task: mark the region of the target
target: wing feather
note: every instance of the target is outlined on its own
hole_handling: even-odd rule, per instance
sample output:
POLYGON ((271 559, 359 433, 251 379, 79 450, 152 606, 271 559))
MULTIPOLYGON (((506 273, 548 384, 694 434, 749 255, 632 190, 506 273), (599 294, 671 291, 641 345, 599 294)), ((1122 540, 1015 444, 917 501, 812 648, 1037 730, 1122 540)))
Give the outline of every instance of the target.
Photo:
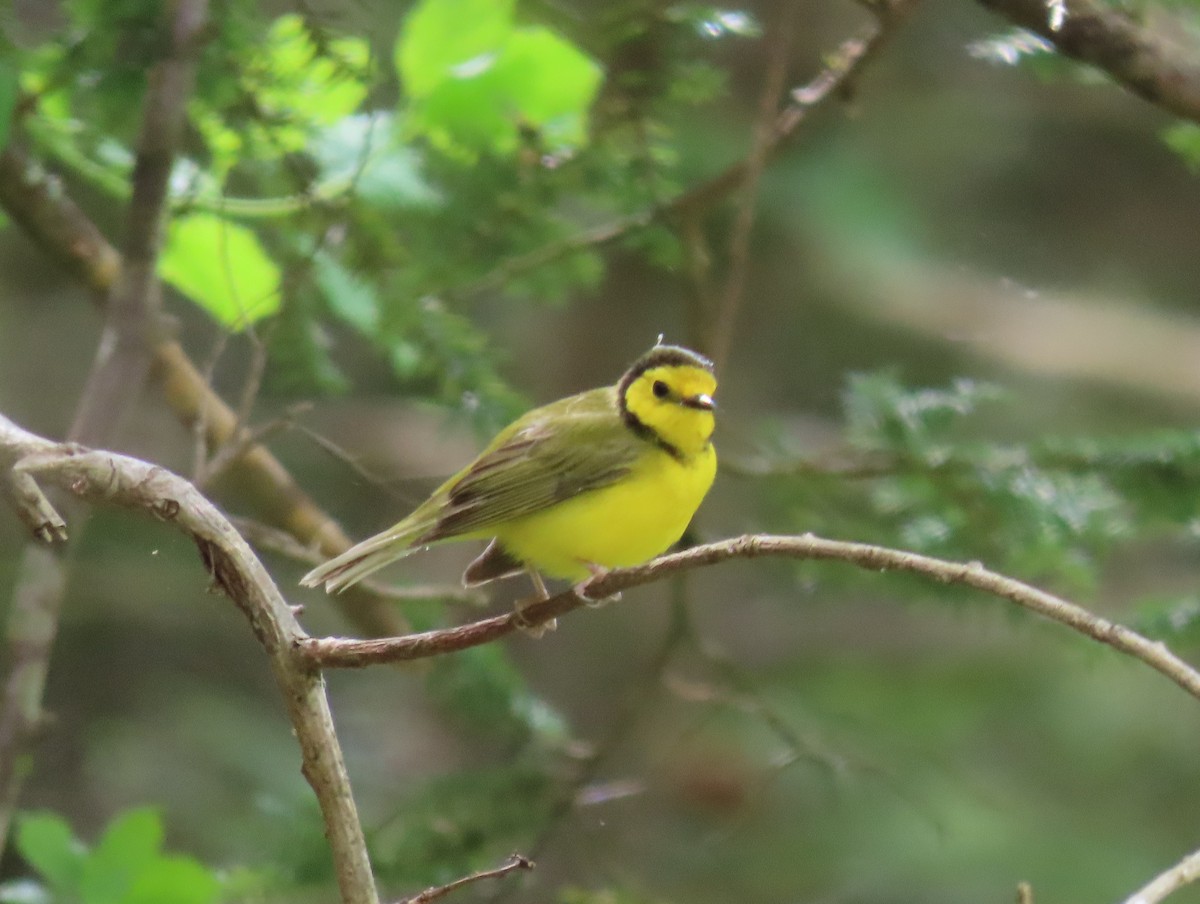
POLYGON ((464 534, 484 532, 501 523, 532 514, 580 494, 606 486, 628 475, 640 451, 641 441, 622 424, 611 389, 583 394, 534 412, 519 421, 445 488, 436 524, 415 542, 430 543, 464 534))

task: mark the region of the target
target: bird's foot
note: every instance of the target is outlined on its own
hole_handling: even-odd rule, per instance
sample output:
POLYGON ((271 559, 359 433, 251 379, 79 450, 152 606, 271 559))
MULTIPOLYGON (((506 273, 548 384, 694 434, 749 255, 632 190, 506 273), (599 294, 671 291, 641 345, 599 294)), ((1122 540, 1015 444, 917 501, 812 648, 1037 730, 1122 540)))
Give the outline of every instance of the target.
POLYGON ((620 591, 601 597, 595 596, 591 588, 592 584, 604 578, 609 572, 609 568, 590 562, 583 562, 589 573, 589 577, 574 585, 572 589, 576 596, 582 600, 588 608, 599 608, 612 602, 619 601, 622 595, 620 591))
POLYGON ((514 604, 515 614, 514 623, 519 630, 535 639, 539 639, 548 631, 553 631, 557 629, 557 619, 553 618, 543 621, 535 622, 530 620, 525 612, 529 605, 549 599, 550 595, 540 575, 534 568, 527 566, 526 570, 535 588, 536 596, 533 600, 519 600, 514 604))
POLYGON ((514 604, 515 615, 512 622, 521 632, 535 639, 540 639, 548 631, 553 631, 557 629, 557 619, 553 618, 542 621, 534 621, 530 619, 526 612, 530 605, 543 601, 540 599, 533 600, 517 600, 514 604))

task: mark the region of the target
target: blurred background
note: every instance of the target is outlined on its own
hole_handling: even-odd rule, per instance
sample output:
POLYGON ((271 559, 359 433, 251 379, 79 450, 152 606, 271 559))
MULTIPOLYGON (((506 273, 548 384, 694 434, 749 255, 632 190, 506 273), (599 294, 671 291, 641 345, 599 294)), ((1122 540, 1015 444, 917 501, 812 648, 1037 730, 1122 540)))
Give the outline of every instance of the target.
MULTIPOLYGON (((625 593, 622 603, 571 614, 541 640, 520 637, 443 662, 330 674, 330 695, 383 890, 394 898, 525 852, 538 861, 533 874, 460 892, 459 899, 562 902, 1007 901, 1026 880, 1039 901, 1118 900, 1200 844, 1197 702, 1139 663, 989 597, 839 564, 731 563, 625 593)), ((1194 412, 1200 399, 1200 193, 1170 115, 1044 52, 1012 64, 1013 27, 969 1, 926 0, 902 23, 844 96, 818 106, 762 172, 741 300, 719 381, 719 479, 693 525, 694 542, 759 531, 815 533, 977 560, 1154 634, 1194 658, 1197 560, 1194 412)), ((241 219, 280 266, 282 309, 239 331, 174 283, 164 300, 184 347, 233 406, 266 354, 250 423, 291 418, 267 443, 302 487, 357 540, 395 522, 521 408, 611 381, 654 341, 703 342, 701 297, 725 291, 738 194, 710 205, 691 240, 688 223, 660 224, 517 273, 506 262, 668 199, 750 152, 764 81, 784 22, 786 86, 806 84, 872 17, 849 2, 757 3, 729 9, 643 3, 519 5, 514 21, 573 41, 603 72, 585 135, 536 127, 484 148, 434 126, 391 62, 412 7, 363 1, 255 9, 264 24, 297 12, 317 36, 359 39, 374 65, 355 110, 401 110, 406 118, 376 176, 400 181, 387 204, 370 195, 272 220, 241 219), (376 319, 363 329, 337 304, 355 293, 376 319)), ((214 594, 187 539, 125 512, 98 510, 76 549, 44 701, 53 718, 38 746, 20 806, 59 813, 89 842, 122 810, 159 807, 170 847, 226 872, 230 900, 330 900, 334 890, 318 817, 268 668, 240 612, 214 594)), ((0 412, 32 431, 64 437, 88 375, 103 320, 65 269, 11 220, 0 234, 0 412)), ((138 2, 102 26, 85 3, 17 4, 5 20, 22 66, 94 79, 70 82, 75 148, 119 172, 124 164, 100 139, 133 147, 141 81, 112 86, 139 57, 138 2)), ((183 152, 219 171, 209 113, 246 140, 222 183, 234 196, 286 195, 297 180, 332 178, 315 141, 270 159, 204 70, 183 152)), ((21 137, 116 244, 124 206, 70 158, 48 99, 21 137)), ((192 475, 196 441, 149 384, 113 446, 192 475)), ((357 631, 324 596, 295 586, 309 565, 266 551, 267 565, 314 635, 357 631)), ((436 597, 402 604, 401 617, 421 628, 502 612, 526 588, 513 581, 476 602, 436 597)), ((390 569, 395 584, 453 587, 475 549, 451 545, 390 569)), ((0 520, 0 607, 9 606, 26 535, 7 512, 0 520)), ((234 474, 210 487, 225 512, 253 517, 234 474)), ((263 42, 245 3, 214 11, 263 42)), ((9 850, 0 877, 28 875, 28 864, 9 850)), ((54 97, 53 79, 21 86, 54 97)))

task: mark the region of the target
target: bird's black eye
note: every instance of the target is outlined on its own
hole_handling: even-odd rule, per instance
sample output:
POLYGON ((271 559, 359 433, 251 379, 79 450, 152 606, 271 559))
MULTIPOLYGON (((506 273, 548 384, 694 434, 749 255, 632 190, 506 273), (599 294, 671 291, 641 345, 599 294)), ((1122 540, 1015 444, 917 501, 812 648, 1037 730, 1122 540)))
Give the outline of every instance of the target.
POLYGON ((658 398, 665 398, 669 393, 669 388, 667 384, 661 380, 657 380, 653 383, 652 390, 654 395, 658 398))

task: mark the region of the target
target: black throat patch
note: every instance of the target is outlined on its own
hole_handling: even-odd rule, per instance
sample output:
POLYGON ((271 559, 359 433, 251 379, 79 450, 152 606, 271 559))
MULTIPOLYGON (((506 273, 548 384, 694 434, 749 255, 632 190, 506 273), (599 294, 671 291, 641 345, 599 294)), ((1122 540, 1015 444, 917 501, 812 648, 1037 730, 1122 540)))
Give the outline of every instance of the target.
POLYGON ((685 462, 686 456, 679 448, 666 440, 634 414, 627 406, 624 394, 619 397, 619 406, 622 419, 624 423, 636 436, 645 441, 652 443, 680 463, 685 462))
POLYGON ((628 408, 627 393, 632 383, 648 370, 662 366, 675 366, 692 367, 713 372, 713 364, 709 359, 680 346, 660 345, 653 348, 639 359, 625 372, 617 386, 618 405, 623 422, 638 437, 655 445, 679 462, 684 462, 687 458, 678 447, 666 440, 628 408))

